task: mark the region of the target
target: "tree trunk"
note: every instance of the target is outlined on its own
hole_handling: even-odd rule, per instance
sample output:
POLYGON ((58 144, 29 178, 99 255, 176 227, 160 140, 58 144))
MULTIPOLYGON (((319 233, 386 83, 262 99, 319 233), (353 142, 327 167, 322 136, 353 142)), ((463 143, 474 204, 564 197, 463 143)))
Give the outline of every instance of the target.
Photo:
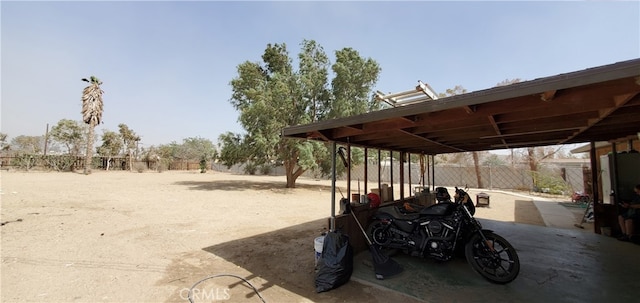
POLYGON ((477 178, 477 182, 478 188, 484 188, 484 186, 482 180, 480 166, 479 161, 479 157, 478 152, 472 152, 473 160, 475 168, 475 170, 477 178))
POLYGON ((535 149, 533 148, 527 148, 528 162, 530 170, 533 172, 537 171, 537 165, 535 157, 535 149))
POLYGON ((527 151, 528 159, 527 159, 531 174, 532 178, 532 182, 535 188, 539 187, 538 186, 537 163, 535 157, 535 149, 531 147, 526 149, 528 150, 527 151))
POLYGON ((95 122, 92 120, 89 127, 89 130, 87 138, 87 147, 85 159, 84 172, 85 175, 91 174, 91 169, 93 152, 94 132, 95 126, 95 122))
POLYGON ((286 176, 287 181, 286 188, 295 188, 296 186, 296 181, 299 176, 303 174, 306 170, 303 169, 290 161, 284 161, 286 176))

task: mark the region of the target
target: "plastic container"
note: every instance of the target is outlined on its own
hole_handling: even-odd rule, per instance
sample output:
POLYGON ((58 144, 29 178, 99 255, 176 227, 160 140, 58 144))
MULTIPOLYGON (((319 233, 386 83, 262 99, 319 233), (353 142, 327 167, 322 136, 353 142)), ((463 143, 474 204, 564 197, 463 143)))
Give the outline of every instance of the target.
POLYGON ((316 237, 314 240, 315 260, 315 266, 317 266, 320 260, 323 249, 324 240, 325 236, 319 236, 321 237, 316 237))

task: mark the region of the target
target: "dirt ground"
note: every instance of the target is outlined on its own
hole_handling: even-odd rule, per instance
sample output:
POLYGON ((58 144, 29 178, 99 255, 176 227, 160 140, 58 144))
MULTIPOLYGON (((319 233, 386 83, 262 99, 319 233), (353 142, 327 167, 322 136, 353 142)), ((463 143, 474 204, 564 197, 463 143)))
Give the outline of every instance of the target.
MULTIPOLYGON (((261 302, 255 292, 237 276, 248 280, 267 302, 417 302, 411 298, 352 281, 335 290, 319 294, 315 292, 313 239, 325 231, 330 209, 330 181, 299 178, 296 189, 285 189, 285 177, 239 175, 217 172, 108 172, 96 171, 89 176, 77 173, 11 172, 0 173, 1 189, 1 302, 186 302, 189 289, 200 280, 193 297, 194 301, 219 302, 261 302), (224 275, 203 281, 211 275, 224 275)), ((532 200, 493 193, 490 208, 477 208, 476 217, 504 221, 545 225, 532 200)), ((343 192, 347 182, 337 181, 343 192)))

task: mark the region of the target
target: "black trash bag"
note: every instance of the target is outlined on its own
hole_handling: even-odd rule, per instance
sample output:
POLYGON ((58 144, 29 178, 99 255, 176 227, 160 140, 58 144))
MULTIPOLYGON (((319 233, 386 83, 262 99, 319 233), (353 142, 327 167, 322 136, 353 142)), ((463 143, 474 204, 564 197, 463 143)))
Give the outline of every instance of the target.
POLYGON ((324 239, 322 255, 319 261, 318 268, 315 278, 316 289, 317 293, 328 291, 338 287, 348 282, 353 271, 353 250, 349 242, 349 237, 339 231, 327 233, 324 239))

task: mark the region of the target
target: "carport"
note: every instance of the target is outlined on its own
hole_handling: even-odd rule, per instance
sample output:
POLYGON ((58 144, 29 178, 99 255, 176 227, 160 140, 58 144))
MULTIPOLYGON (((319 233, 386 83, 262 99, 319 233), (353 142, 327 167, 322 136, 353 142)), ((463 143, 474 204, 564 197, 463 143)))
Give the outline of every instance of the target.
MULTIPOLYGON (((616 146, 626 143, 630 149, 640 136, 640 58, 621 62, 440 99, 414 103, 355 116, 283 128, 283 137, 317 140, 333 143, 334 156, 338 145, 361 147, 371 149, 399 152, 402 160, 408 154, 431 156, 439 154, 579 143, 590 143, 591 172, 599 171, 595 142, 604 141, 611 144, 615 160, 616 146)), ((428 287, 430 300, 465 301, 472 295, 480 302, 491 302, 504 299, 525 302, 560 300, 575 302, 595 300, 633 300, 637 297, 630 292, 639 286, 640 273, 636 266, 627 266, 638 252, 638 246, 621 244, 614 239, 592 234, 490 222, 489 225, 508 238, 516 238, 514 246, 522 248, 529 276, 517 279, 507 287, 487 289, 485 284, 468 281, 452 283, 448 280, 432 282, 442 276, 427 278, 432 285, 406 285, 410 288, 428 287)), ((604 204, 597 174, 592 174, 591 183, 595 206, 594 233, 600 233, 600 226, 615 226, 615 204, 604 204)), ((335 165, 334 172, 330 228, 335 229, 335 165)), ((355 241, 356 252, 365 248, 364 241, 355 241)), ((360 210, 359 219, 367 219, 370 211, 360 210)), ((399 203, 406 198, 401 185, 399 203)), ((426 281, 423 277, 412 276, 412 280, 426 281)), ((401 170, 399 183, 404 185, 403 174, 401 170)), ((346 230, 355 230, 355 226, 347 226, 346 230)), ((405 286, 395 290, 406 292, 405 286)), ((417 275, 422 271, 413 271, 417 275)))
MULTIPOLYGON (((621 62, 473 92, 441 99, 424 101, 349 117, 284 128, 282 132, 283 137, 319 140, 341 145, 364 147, 366 152, 368 148, 399 152, 402 159, 407 153, 431 156, 439 154, 579 143, 591 143, 591 171, 598 171, 597 157, 595 153, 595 142, 604 141, 612 143, 615 154, 617 143, 638 140, 640 133, 640 58, 621 62)), ((592 194, 597 197, 594 232, 599 233, 602 225, 614 226, 612 219, 613 205, 603 205, 597 175, 592 173, 592 194)), ((335 203, 332 203, 331 218, 335 218, 335 203)), ((405 194, 400 186, 400 200, 405 200, 405 194)), ((401 171, 399 183, 404 184, 403 175, 401 171)))

